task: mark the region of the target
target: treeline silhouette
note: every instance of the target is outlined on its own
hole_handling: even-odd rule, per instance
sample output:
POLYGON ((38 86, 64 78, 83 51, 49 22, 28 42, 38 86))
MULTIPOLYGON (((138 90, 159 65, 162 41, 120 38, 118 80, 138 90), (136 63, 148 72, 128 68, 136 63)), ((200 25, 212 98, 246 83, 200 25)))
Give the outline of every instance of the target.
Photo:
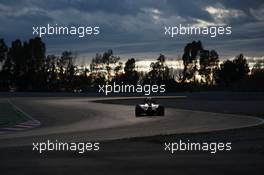
POLYGON ((3 39, 0 39, 0 91, 7 91, 95 91, 100 84, 110 84, 114 82, 128 84, 158 84, 156 85, 165 84, 167 91, 183 91, 188 90, 192 91, 199 90, 223 90, 227 89, 236 90, 264 90, 264 61, 260 61, 256 63, 251 71, 243 54, 239 54, 234 60, 227 60, 220 64, 218 53, 214 50, 205 50, 200 41, 188 43, 184 48, 184 52, 182 57, 183 67, 182 71, 175 73, 175 71, 167 66, 165 55, 160 54, 156 61, 150 64, 150 71, 146 72, 138 71, 136 65, 136 60, 133 58, 127 60, 124 65, 120 60, 120 57, 114 55, 113 51, 109 50, 102 54, 96 54, 92 60, 89 68, 75 65, 76 56, 68 51, 62 52, 61 56, 51 55, 46 55, 46 45, 40 38, 36 37, 28 41, 22 42, 19 40, 13 41, 9 48, 3 39))

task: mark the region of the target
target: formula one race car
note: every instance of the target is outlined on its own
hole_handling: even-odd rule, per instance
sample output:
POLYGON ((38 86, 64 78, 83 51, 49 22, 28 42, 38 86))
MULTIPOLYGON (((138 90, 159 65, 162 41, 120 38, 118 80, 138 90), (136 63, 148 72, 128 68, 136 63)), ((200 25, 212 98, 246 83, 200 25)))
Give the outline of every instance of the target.
POLYGON ((152 115, 160 116, 164 116, 164 106, 161 105, 156 103, 152 98, 146 98, 143 104, 137 104, 135 109, 135 113, 136 117, 143 116, 154 116, 152 115))

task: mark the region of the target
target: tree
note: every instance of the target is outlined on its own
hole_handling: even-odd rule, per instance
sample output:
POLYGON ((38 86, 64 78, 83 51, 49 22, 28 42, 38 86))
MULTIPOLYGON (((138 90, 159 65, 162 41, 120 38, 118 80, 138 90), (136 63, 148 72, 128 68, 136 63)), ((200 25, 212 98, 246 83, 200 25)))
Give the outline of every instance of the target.
POLYGON ((98 72, 100 68, 99 67, 102 63, 103 65, 102 56, 103 55, 96 53, 96 55, 92 60, 90 66, 91 73, 92 72, 98 73, 98 72))
POLYGON ((199 73, 206 84, 212 84, 214 83, 213 74, 214 68, 215 70, 218 66, 219 61, 219 57, 216 51, 214 50, 209 51, 207 50, 201 50, 200 53, 200 64, 199 73))
POLYGON ((150 72, 146 75, 144 82, 144 83, 153 84, 166 84, 166 82, 173 78, 170 75, 169 69, 167 65, 165 64, 166 58, 163 54, 159 54, 161 55, 158 57, 156 62, 151 63, 150 68, 151 68, 150 72))
POLYGON ((119 74, 122 68, 123 64, 124 63, 120 62, 118 64, 114 69, 115 75, 116 77, 120 75, 119 74))
POLYGON ((233 61, 236 65, 236 69, 238 80, 240 80, 244 78, 250 71, 248 64, 246 59, 245 59, 243 54, 239 54, 233 61))
POLYGON ((73 56, 72 52, 66 51, 64 51, 61 56, 59 60, 58 61, 59 75, 60 84, 61 88, 63 87, 69 89, 67 90, 71 90, 73 89, 72 84, 74 81, 75 76, 76 72, 76 66, 74 65, 74 61, 76 58, 77 57, 73 56))
POLYGON ((135 64, 136 62, 134 58, 131 58, 130 60, 129 58, 125 64, 124 71, 126 73, 130 73, 134 71, 135 71, 135 64))
MULTIPOLYGON (((107 82, 110 82, 112 77, 111 73, 113 69, 114 71, 117 69, 113 68, 112 68, 120 59, 121 58, 113 55, 113 51, 111 49, 106 52, 103 53, 103 55, 97 53, 95 57, 96 58, 93 58, 91 63, 90 66, 91 71, 94 73, 94 72, 99 75, 100 72, 100 77, 104 74, 103 71, 105 70, 107 72, 105 76, 105 80, 107 80, 107 82)), ((116 65, 119 66, 119 65, 120 64, 116 65)))
POLYGON ((44 70, 46 82, 47 84, 47 89, 51 90, 55 90, 57 89, 58 81, 57 67, 58 57, 54 55, 48 55, 46 59, 45 60, 44 70))
POLYGON ((35 72, 38 72, 41 68, 43 64, 45 57, 46 51, 46 47, 44 42, 42 42, 41 38, 37 37, 33 39, 31 39, 29 40, 29 44, 31 60, 33 64, 33 68, 35 72))
POLYGON ((117 57, 113 55, 113 51, 111 49, 109 50, 103 54, 102 59, 103 64, 105 64, 105 68, 107 72, 107 77, 108 83, 111 79, 111 74, 112 66, 111 68, 110 64, 116 64, 120 59, 120 57, 117 57))
POLYGON ((264 69, 264 60, 258 60, 254 65, 251 72, 253 73, 255 70, 264 69))
POLYGON ((251 87, 251 89, 263 91, 264 89, 264 60, 258 60, 253 67, 251 71, 251 73, 249 78, 247 82, 247 85, 251 87))
POLYGON ((123 83, 132 84, 136 85, 138 83, 139 79, 139 74, 135 69, 135 64, 136 62, 134 58, 130 58, 132 59, 128 59, 125 64, 124 69, 124 73, 122 73, 118 75, 112 79, 112 82, 123 83))
POLYGON ((13 65, 11 60, 9 56, 8 58, 8 48, 3 39, 0 39, 0 63, 2 63, 2 69, 0 69, 0 89, 8 89, 8 88, 11 83, 13 72, 13 68, 12 70, 13 65))
POLYGON ((26 69, 26 74, 25 78, 28 80, 27 84, 27 88, 30 89, 43 89, 46 83, 46 81, 43 77, 43 68, 46 56, 46 46, 44 42, 42 42, 41 38, 37 37, 34 38, 29 40, 29 42, 25 42, 23 47, 24 47, 23 51, 24 55, 24 63, 27 64, 26 69))
POLYGON ((25 66, 27 66, 23 56, 23 46, 20 40, 16 40, 12 42, 11 47, 9 50, 8 55, 8 60, 6 60, 6 63, 8 64, 4 65, 4 66, 8 72, 9 72, 11 77, 10 78, 11 82, 10 86, 22 86, 23 81, 23 77, 25 73, 25 66))
POLYGON ((2 39, 0 39, 0 63, 4 61, 5 59, 6 61, 8 48, 4 40, 2 39))
POLYGON ((1 82, 3 89, 7 89, 7 91, 10 87, 10 86, 14 84, 13 75, 13 68, 12 70, 13 65, 10 58, 7 58, 2 67, 1 74, 2 84, 1 82))
POLYGON ((194 40, 192 43, 188 43, 185 47, 184 49, 184 53, 182 57, 184 67, 182 75, 183 75, 182 80, 182 82, 194 80, 192 81, 195 81, 195 76, 198 70, 197 65, 197 57, 200 51, 204 49, 203 48, 201 41, 195 42, 194 40))
POLYGON ((249 72, 249 68, 247 62, 248 61, 244 58, 243 54, 239 54, 233 61, 228 60, 223 63, 220 65, 220 69, 217 69, 214 76, 218 84, 223 84, 228 87, 229 87, 233 84, 241 80, 247 76, 249 72))

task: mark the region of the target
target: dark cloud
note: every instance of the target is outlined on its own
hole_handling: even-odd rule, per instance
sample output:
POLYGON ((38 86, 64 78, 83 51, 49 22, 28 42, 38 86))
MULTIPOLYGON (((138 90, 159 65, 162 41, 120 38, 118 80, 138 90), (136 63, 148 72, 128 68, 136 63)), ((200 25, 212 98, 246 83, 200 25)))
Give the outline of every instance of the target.
POLYGON ((48 23, 66 25, 99 25, 101 28, 101 33, 99 37, 95 38, 85 38, 79 39, 75 37, 43 37, 48 46, 48 52, 57 54, 63 50, 67 49, 81 53, 90 55, 108 48, 112 48, 122 55, 134 55, 139 52, 142 55, 151 53, 156 54, 160 53, 180 55, 185 44, 195 39, 201 39, 205 45, 213 49, 213 47, 224 55, 233 55, 236 51, 247 53, 254 55, 263 55, 263 51, 262 47, 264 43, 263 39, 264 37, 263 29, 264 25, 264 4, 262 0, 241 1, 239 0, 198 0, 194 1, 190 0, 91 0, 47 0, 43 1, 31 0, 16 0, 10 1, 0 0, 0 38, 4 38, 9 43, 16 38, 20 38, 24 40, 32 37, 32 26, 45 25, 48 23), (163 32, 164 25, 178 25, 179 23, 184 24, 216 24, 221 23, 232 26, 233 32, 231 36, 213 39, 209 37, 197 37, 189 36, 171 39, 164 37, 163 32))
POLYGON ((249 8, 257 8, 264 4, 264 1, 262 0, 255 0, 247 1, 231 0, 222 0, 218 1, 220 2, 224 5, 230 8, 234 8, 238 9, 243 10, 243 11, 248 13, 249 12, 249 8))

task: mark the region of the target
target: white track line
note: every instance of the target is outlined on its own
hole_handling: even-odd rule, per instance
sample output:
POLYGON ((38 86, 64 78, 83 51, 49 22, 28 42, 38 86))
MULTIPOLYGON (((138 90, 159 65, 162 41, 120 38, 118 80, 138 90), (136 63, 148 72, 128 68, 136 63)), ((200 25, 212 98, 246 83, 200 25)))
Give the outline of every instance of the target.
POLYGON ((10 127, 9 127, 7 128, 3 128, 3 130, 8 131, 21 131, 26 129, 22 128, 10 127))
POLYGON ((35 126, 33 125, 28 125, 18 124, 13 127, 20 128, 33 128, 35 126))

